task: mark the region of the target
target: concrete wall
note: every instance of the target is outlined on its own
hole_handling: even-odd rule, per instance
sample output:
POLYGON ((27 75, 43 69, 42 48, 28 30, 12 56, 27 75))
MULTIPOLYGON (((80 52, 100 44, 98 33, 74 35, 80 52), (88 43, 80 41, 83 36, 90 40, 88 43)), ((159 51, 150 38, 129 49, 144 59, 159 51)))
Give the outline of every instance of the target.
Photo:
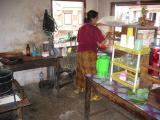
POLYGON ((98 3, 102 0, 86 0, 86 11, 93 10, 99 11, 98 10, 98 3))
MULTIPOLYGON (((50 9, 50 0, 0 0, 0 52, 4 52, 16 50, 19 51, 24 51, 27 43, 31 43, 35 42, 36 44, 40 44, 45 40, 47 39, 46 35, 43 33, 42 29, 42 25, 44 9, 50 9)), ((15 77, 20 83, 22 85, 28 84, 32 82, 36 82, 39 78, 38 73, 41 71, 46 71, 45 68, 40 68, 40 69, 25 71, 15 73, 15 77)))
MULTIPOLYGON (((42 25, 44 10, 47 9, 50 11, 51 5, 51 1, 49 0, 0 0, 0 52, 6 52, 15 50, 18 51, 25 51, 26 44, 29 43, 33 43, 40 44, 45 40, 47 39, 46 35, 43 33, 42 29, 42 25)), ((25 85, 34 82, 38 82, 39 78, 39 72, 42 71, 46 74, 46 69, 44 68, 39 68, 41 69, 37 69, 31 70, 18 72, 14 74, 15 78, 19 81, 21 85, 25 85)), ((87 10, 93 9, 98 10, 98 0, 87 0, 87 10)))
POLYGON ((42 42, 46 37, 43 32, 42 30, 42 26, 43 14, 45 8, 50 9, 50 0, 5 0, 1 0, 0 3, 0 13, 1 17, 0 22, 0 42, 1 40, 0 48, 0 52, 12 51, 13 50, 23 51, 27 43, 35 42, 38 43, 42 42))

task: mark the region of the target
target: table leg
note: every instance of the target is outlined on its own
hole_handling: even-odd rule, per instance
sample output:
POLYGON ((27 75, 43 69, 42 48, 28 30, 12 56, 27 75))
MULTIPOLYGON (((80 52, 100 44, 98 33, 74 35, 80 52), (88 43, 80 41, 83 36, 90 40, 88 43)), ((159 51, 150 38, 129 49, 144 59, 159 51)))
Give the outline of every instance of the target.
POLYGON ((86 78, 86 87, 85 100, 85 114, 84 112, 85 116, 84 114, 84 120, 89 120, 90 112, 90 105, 91 91, 91 86, 88 80, 86 78))
POLYGON ((47 67, 47 80, 50 80, 51 79, 50 72, 50 67, 51 66, 47 67))
POLYGON ((23 108, 18 108, 17 110, 18 116, 18 120, 23 120, 23 108))
POLYGON ((60 73, 59 72, 60 68, 60 64, 58 62, 56 68, 55 66, 55 70, 56 76, 55 85, 57 92, 58 94, 60 89, 59 81, 60 73))

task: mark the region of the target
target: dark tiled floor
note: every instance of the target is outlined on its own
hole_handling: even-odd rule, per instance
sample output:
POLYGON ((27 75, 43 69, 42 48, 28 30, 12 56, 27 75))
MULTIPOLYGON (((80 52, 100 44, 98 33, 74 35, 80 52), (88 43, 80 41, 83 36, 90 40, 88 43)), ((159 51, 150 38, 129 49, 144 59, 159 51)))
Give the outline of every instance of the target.
MULTIPOLYGON (((84 112, 84 94, 79 95, 75 95, 73 92, 74 88, 73 85, 69 85, 60 90, 58 97, 56 97, 55 93, 57 92, 50 90, 45 90, 40 92, 39 87, 38 89, 38 84, 34 84, 26 86, 25 85, 25 90, 32 104, 31 106, 25 108, 24 112, 25 116, 25 119, 23 120, 83 120, 84 112)), ((108 110, 107 111, 91 117, 91 120, 139 120, 136 118, 128 112, 116 105, 112 103, 108 100, 104 98, 100 101, 96 102, 93 102, 91 108, 92 112, 97 110, 106 108, 108 110)))

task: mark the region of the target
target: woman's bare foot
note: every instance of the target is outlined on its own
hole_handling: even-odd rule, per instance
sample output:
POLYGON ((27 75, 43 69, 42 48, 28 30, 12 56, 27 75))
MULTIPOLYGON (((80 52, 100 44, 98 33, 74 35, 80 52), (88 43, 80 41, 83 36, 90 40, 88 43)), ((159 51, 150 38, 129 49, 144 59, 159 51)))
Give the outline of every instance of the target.
POLYGON ((75 92, 73 93, 78 94, 82 93, 86 90, 83 88, 79 88, 73 91, 75 92))
POLYGON ((75 90, 74 91, 75 94, 80 94, 81 93, 81 89, 80 88, 75 90))

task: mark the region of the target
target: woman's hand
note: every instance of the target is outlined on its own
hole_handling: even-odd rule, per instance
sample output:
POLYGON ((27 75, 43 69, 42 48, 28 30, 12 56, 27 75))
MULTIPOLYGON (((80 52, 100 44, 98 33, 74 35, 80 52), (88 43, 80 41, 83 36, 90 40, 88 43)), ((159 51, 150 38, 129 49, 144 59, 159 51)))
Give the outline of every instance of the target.
POLYGON ((105 43, 98 43, 98 45, 99 49, 103 51, 107 49, 107 47, 105 43))

